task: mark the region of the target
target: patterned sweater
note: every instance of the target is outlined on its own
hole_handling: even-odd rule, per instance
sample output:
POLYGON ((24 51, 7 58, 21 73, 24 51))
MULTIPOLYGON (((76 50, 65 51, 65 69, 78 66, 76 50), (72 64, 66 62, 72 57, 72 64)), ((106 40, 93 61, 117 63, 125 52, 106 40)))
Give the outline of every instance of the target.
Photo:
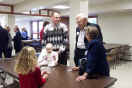
POLYGON ((67 48, 68 42, 68 30, 66 25, 62 23, 60 23, 56 25, 50 24, 45 27, 43 39, 44 41, 44 45, 46 45, 48 43, 52 43, 53 45, 54 50, 66 51, 64 50, 67 48))

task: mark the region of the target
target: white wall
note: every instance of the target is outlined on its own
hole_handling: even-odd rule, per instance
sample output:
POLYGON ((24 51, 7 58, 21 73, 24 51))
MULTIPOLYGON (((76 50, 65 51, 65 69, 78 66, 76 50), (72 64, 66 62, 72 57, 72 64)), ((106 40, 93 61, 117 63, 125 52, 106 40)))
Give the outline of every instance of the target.
POLYGON ((0 23, 3 28, 6 24, 5 20, 5 16, 2 14, 0 14, 0 23))
POLYGON ((132 35, 132 14, 124 13, 111 13, 107 14, 103 14, 99 15, 98 20, 98 22, 101 27, 103 35, 104 41, 108 43, 116 43, 127 44, 131 44, 132 46, 132 37, 131 39, 132 35))
POLYGON ((110 12, 114 12, 127 10, 131 10, 132 8, 132 0, 93 0, 93 1, 97 2, 92 4, 91 2, 89 5, 89 14, 97 14, 110 12), (103 3, 100 3, 101 2, 103 3))
POLYGON ((28 16, 16 16, 16 20, 15 24, 19 26, 21 32, 22 27, 25 27, 26 28, 28 32, 28 36, 31 37, 31 26, 30 22, 34 20, 40 20, 52 22, 51 21, 49 17, 42 17, 28 16))

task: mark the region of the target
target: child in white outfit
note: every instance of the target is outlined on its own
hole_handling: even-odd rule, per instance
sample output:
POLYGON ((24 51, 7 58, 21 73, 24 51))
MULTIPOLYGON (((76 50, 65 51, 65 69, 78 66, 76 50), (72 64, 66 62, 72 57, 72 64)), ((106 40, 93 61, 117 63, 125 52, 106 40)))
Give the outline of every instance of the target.
POLYGON ((50 43, 49 43, 45 46, 47 47, 43 49, 38 59, 38 64, 39 66, 46 65, 51 66, 49 67, 56 66, 57 65, 58 59, 58 53, 54 51, 53 50, 53 45, 50 43))

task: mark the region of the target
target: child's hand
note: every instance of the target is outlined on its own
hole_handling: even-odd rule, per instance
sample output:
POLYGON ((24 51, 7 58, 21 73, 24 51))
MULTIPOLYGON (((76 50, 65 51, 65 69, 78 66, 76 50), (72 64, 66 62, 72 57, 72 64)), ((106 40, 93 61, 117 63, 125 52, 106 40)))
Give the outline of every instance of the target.
POLYGON ((56 60, 56 58, 57 57, 53 56, 53 59, 56 60))
POLYGON ((48 74, 45 70, 43 73, 42 71, 42 76, 46 74, 48 74))
POLYGON ((43 78, 47 79, 48 77, 48 73, 46 71, 42 72, 42 74, 43 78))
POLYGON ((78 76, 76 79, 77 82, 79 82, 83 80, 86 80, 86 76, 78 76))
POLYGON ((72 67, 72 71, 78 71, 79 69, 79 67, 72 67))
POLYGON ((48 79, 48 74, 44 74, 46 75, 43 75, 43 78, 48 79))
POLYGON ((49 57, 45 56, 45 60, 48 60, 48 58, 49 57))

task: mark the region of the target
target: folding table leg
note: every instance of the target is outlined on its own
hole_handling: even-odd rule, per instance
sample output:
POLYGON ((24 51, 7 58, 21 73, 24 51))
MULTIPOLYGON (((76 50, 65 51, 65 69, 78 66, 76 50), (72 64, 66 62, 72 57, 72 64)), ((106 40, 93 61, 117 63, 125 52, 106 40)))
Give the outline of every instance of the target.
POLYGON ((5 81, 6 81, 7 74, 5 73, 7 72, 1 71, 0 72, 0 83, 3 87, 4 88, 5 88, 6 84, 7 85, 5 81))

